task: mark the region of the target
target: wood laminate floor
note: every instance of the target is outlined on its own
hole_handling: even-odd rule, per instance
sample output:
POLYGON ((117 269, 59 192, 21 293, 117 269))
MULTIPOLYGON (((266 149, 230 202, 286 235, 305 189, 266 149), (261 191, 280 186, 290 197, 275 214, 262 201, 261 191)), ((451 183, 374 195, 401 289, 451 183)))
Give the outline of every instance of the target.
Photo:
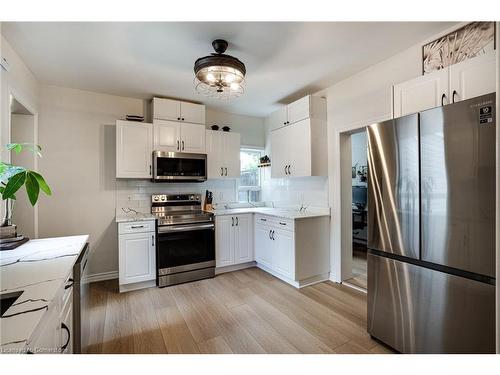
POLYGON ((365 290, 367 289, 367 255, 366 248, 363 249, 362 247, 358 250, 353 244, 352 273, 353 277, 345 281, 346 282, 356 286, 365 290))
POLYGON ((325 282, 297 290, 256 267, 219 275, 214 278, 165 288, 153 288, 119 294, 117 290, 117 280, 93 283, 90 288, 90 313, 91 339, 90 353, 391 353, 390 349, 371 339, 366 332, 366 295, 351 288, 330 282, 325 282))

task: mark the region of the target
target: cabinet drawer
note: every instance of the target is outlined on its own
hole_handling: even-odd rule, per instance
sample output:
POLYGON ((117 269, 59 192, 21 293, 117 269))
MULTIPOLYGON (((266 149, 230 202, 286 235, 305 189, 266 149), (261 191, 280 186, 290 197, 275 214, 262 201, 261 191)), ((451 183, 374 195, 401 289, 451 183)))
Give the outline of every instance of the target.
POLYGON ((119 227, 118 229, 119 235, 123 234, 134 233, 148 232, 155 231, 155 220, 152 220, 148 221, 143 221, 131 222, 119 223, 119 227))
POLYGON ((277 228, 285 230, 294 231, 294 220, 290 219, 288 219, 272 216, 264 215, 260 214, 256 214, 255 219, 255 223, 259 223, 270 227, 277 228))

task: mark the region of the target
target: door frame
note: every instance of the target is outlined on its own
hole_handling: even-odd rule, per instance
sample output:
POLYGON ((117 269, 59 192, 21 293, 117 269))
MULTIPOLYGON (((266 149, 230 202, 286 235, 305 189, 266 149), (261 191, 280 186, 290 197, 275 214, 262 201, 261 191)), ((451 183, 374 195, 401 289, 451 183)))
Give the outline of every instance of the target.
POLYGON ((352 277, 352 174, 351 135, 362 131, 368 126, 374 123, 390 120, 391 116, 386 115, 378 117, 340 127, 334 131, 333 138, 333 145, 330 146, 330 150, 333 150, 331 157, 332 170, 330 171, 329 190, 331 213, 330 260, 330 280, 334 282, 340 283, 352 277))

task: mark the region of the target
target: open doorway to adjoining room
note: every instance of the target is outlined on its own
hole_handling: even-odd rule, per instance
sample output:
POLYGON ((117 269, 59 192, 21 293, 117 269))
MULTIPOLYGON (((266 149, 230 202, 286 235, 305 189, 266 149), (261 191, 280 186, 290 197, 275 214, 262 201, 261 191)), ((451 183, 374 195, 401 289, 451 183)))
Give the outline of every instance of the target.
POLYGON ((352 257, 351 268, 351 277, 343 282, 366 291, 367 285, 367 215, 368 211, 367 200, 367 140, 366 131, 363 127, 361 131, 351 134, 351 170, 352 202, 351 206, 352 220, 352 250, 349 255, 352 257))

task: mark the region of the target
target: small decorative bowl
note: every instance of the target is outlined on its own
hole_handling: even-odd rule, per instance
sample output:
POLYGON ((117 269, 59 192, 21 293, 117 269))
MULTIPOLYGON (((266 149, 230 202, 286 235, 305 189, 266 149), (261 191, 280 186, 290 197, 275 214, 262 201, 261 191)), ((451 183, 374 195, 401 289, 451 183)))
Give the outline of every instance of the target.
POLYGON ((230 131, 230 127, 228 126, 224 126, 222 129, 223 131, 228 132, 230 131))
POLYGON ((213 125, 212 124, 211 129, 215 131, 219 130, 219 126, 217 125, 213 125))

